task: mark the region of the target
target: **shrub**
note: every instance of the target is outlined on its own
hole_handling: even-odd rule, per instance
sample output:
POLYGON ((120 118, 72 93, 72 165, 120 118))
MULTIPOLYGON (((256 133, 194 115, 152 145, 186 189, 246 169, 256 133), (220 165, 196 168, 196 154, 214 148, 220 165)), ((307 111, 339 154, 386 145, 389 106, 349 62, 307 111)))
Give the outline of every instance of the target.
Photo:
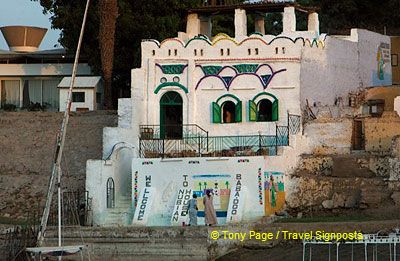
POLYGON ((46 105, 43 105, 43 106, 39 103, 35 103, 31 102, 29 106, 26 109, 29 111, 42 111, 46 110, 46 105))
POLYGON ((2 107, 4 111, 16 111, 17 107, 16 105, 12 104, 4 104, 2 107))

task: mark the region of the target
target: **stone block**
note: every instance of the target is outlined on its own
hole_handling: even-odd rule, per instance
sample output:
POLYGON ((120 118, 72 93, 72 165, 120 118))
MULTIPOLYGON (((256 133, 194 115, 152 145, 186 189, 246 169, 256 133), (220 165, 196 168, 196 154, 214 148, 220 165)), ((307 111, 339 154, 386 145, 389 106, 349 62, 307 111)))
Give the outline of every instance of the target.
POLYGON ((400 181, 400 159, 398 158, 391 158, 387 161, 389 161, 389 180, 394 181, 400 181))

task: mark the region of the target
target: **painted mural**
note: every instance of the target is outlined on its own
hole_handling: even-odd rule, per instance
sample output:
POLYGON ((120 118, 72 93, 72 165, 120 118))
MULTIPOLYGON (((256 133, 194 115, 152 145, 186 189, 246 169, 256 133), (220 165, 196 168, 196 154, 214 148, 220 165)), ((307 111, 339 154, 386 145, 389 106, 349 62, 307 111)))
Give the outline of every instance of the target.
POLYGON ((389 84, 391 83, 386 81, 390 80, 390 78, 386 69, 386 67, 390 64, 391 60, 390 51, 390 45, 387 43, 382 42, 378 47, 376 58, 377 63, 377 67, 373 74, 373 84, 375 85, 379 85, 385 83, 389 84))
POLYGON ((217 213, 217 217, 226 217, 228 208, 231 188, 231 175, 227 174, 202 174, 198 175, 192 175, 193 187, 193 193, 197 195, 198 207, 199 212, 198 213, 198 217, 204 217, 204 209, 203 198, 207 189, 212 190, 214 194, 214 198, 213 201, 215 209, 217 213))
POLYGON ((275 70, 268 64, 236 64, 232 66, 228 65, 223 66, 221 65, 208 65, 204 66, 200 65, 196 65, 196 67, 200 67, 204 75, 196 84, 195 90, 197 90, 202 82, 208 78, 216 78, 220 79, 224 86, 228 92, 232 84, 236 78, 243 76, 247 76, 251 75, 256 77, 262 85, 264 90, 268 87, 273 78, 278 74, 287 71, 284 67, 283 69, 275 70))
POLYGON ((285 203, 285 193, 284 178, 284 174, 280 172, 273 172, 266 171, 264 174, 264 187, 265 209, 265 216, 269 216, 274 214, 284 209, 285 203))
MULTIPOLYGON (((198 225, 204 225, 204 209, 203 200, 206 190, 212 190, 214 195, 213 202, 220 225, 245 221, 263 217, 266 212, 267 205, 265 200, 264 191, 266 176, 269 172, 265 172, 265 158, 261 156, 254 157, 226 158, 185 158, 177 160, 163 159, 132 159, 132 198, 135 215, 132 220, 132 224, 143 226, 181 226, 188 223, 188 201, 193 194, 197 194, 198 210, 198 225)), ((277 206, 283 205, 286 196, 279 192, 277 206)), ((284 179, 273 176, 280 185, 275 189, 278 191, 284 179)))

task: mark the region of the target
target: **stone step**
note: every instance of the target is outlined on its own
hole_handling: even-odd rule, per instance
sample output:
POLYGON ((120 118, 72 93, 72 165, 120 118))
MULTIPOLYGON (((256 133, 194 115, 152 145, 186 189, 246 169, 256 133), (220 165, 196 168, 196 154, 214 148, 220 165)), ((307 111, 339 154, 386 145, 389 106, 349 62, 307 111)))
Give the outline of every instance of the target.
POLYGON ((116 208, 131 208, 132 206, 132 204, 130 203, 126 203, 116 202, 115 207, 116 208))

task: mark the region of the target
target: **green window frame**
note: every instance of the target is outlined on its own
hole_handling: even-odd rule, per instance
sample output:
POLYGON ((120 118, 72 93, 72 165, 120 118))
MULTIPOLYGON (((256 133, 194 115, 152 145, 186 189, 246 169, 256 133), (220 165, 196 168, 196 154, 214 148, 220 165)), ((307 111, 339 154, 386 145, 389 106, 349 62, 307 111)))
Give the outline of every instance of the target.
POLYGON ((251 122, 274 122, 279 120, 279 101, 276 96, 273 95, 269 93, 264 92, 257 95, 251 100, 249 100, 248 105, 248 120, 251 122), (271 110, 271 119, 269 120, 264 120, 260 119, 260 115, 259 106, 262 100, 268 100, 272 103, 271 110), (257 102, 258 103, 254 102, 261 96, 266 96, 264 99, 264 97, 257 102))
POLYGON ((218 98, 216 102, 212 102, 212 122, 217 124, 220 123, 227 124, 234 123, 238 123, 242 122, 242 101, 241 101, 235 96, 231 94, 226 94, 218 98), (228 97, 233 98, 234 101, 230 100, 227 100, 233 102, 235 105, 235 114, 234 121, 229 123, 227 122, 223 122, 223 114, 222 116, 223 110, 223 108, 224 104, 228 101, 225 101, 221 103, 222 99, 228 97), (234 100, 235 101, 237 102, 235 104, 234 100))

